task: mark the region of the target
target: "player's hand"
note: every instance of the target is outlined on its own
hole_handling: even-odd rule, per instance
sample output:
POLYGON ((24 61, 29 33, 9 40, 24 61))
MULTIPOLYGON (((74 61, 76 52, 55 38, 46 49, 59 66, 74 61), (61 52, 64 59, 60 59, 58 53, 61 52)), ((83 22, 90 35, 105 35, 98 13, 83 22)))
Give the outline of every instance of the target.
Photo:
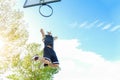
POLYGON ((56 37, 55 35, 54 40, 58 39, 57 35, 56 37))
POLYGON ((43 32, 43 29, 41 27, 40 32, 43 32))

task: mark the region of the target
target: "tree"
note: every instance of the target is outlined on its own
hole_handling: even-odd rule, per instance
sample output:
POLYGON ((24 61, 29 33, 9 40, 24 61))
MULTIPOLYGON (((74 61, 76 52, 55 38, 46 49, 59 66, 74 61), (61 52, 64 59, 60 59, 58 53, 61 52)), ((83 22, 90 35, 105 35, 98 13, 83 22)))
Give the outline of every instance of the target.
POLYGON ((28 38, 29 36, 29 32, 27 30, 27 26, 24 20, 23 19, 24 15, 21 11, 13 9, 12 7, 14 6, 15 2, 15 0, 0 0, 0 31, 0 39, 4 41, 4 45, 2 49, 0 51, 0 74, 2 74, 10 72, 10 73, 7 77, 8 79, 13 80, 51 80, 53 79, 53 75, 57 73, 59 70, 60 69, 49 67, 43 68, 41 62, 37 61, 36 62, 31 60, 32 56, 36 54, 42 56, 41 45, 37 43, 27 43, 28 38))

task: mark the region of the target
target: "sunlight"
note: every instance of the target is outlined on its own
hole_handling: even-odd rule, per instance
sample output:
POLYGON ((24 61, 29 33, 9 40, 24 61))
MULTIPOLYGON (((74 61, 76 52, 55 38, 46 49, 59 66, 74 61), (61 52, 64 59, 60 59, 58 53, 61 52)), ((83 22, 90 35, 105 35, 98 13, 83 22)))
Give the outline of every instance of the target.
POLYGON ((4 41, 0 40, 0 50, 2 48, 4 43, 2 42, 4 41))

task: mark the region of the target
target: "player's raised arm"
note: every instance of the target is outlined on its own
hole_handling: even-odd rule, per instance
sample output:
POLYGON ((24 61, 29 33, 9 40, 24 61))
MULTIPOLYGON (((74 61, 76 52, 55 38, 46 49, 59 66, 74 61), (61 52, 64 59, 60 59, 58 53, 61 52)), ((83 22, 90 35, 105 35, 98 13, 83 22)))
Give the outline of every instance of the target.
POLYGON ((43 29, 40 29, 40 31, 42 35, 43 39, 45 37, 45 33, 43 29))

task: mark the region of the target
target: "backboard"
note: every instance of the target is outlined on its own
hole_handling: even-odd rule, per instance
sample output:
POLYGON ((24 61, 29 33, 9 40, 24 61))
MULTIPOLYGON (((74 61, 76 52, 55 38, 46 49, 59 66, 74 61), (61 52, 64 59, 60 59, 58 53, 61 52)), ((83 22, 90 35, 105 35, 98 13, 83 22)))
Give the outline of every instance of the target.
POLYGON ((62 0, 26 0, 23 6, 25 8, 34 6, 41 5, 45 5, 51 3, 58 2, 62 0))

